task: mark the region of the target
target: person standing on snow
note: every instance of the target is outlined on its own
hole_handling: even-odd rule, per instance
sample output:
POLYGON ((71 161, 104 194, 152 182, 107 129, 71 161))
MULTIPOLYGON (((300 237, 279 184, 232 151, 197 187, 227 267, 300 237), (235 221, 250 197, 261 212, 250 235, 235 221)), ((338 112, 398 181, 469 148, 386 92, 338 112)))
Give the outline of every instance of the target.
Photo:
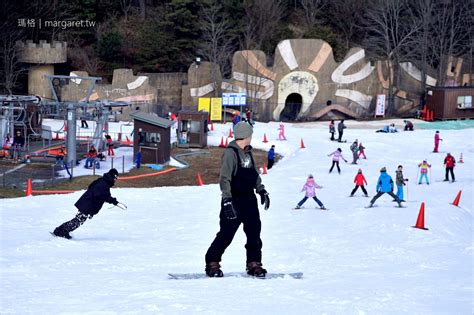
POLYGON ((64 223, 55 229, 53 233, 56 236, 71 239, 71 237, 69 233, 75 230, 83 224, 88 218, 90 219, 99 212, 105 202, 115 205, 119 204, 118 203, 117 199, 111 196, 110 188, 113 187, 118 177, 118 171, 113 168, 103 175, 103 177, 97 179, 90 184, 85 192, 75 204, 76 207, 79 211, 73 219, 64 223))
POLYGON ((431 165, 427 163, 427 161, 426 160, 422 160, 424 161, 417 166, 420 168, 420 172, 419 185, 423 183, 422 182, 423 178, 425 178, 427 184, 429 185, 428 172, 428 168, 431 168, 431 165))
POLYGON ((248 275, 265 278, 267 271, 262 268, 262 242, 260 238, 261 226, 257 199, 255 195, 255 190, 259 195, 266 211, 270 205, 269 194, 265 189, 255 165, 250 144, 252 139, 253 128, 249 123, 239 122, 235 127, 235 140, 231 141, 223 153, 220 175, 220 187, 222 194, 220 217, 220 229, 205 256, 206 265, 205 270, 207 277, 224 277, 220 264, 223 253, 232 241, 241 223, 247 237, 246 250, 246 267, 248 275))
POLYGON ((377 179, 377 184, 376 188, 377 194, 371 199, 369 207, 373 207, 374 204, 377 199, 381 196, 386 193, 393 197, 396 201, 397 202, 399 207, 402 207, 401 202, 401 201, 398 196, 393 193, 394 185, 393 181, 390 175, 387 174, 386 169, 384 166, 380 171, 380 175, 378 181, 377 179))
POLYGON ((409 180, 407 179, 405 179, 403 175, 403 166, 401 165, 399 165, 396 171, 396 177, 397 195, 401 201, 404 201, 404 197, 403 188, 406 184, 405 182, 409 180))
POLYGON ((330 140, 333 141, 335 140, 334 136, 336 131, 335 128, 335 124, 334 120, 331 120, 329 126, 329 133, 331 133, 331 137, 330 140))
POLYGON ((343 130, 347 127, 344 124, 344 120, 341 120, 338 124, 338 134, 339 132, 338 138, 338 142, 342 142, 343 130))
POLYGON ((449 173, 451 174, 452 182, 456 181, 455 180, 454 171, 453 171, 456 162, 454 157, 449 153, 447 153, 447 155, 444 160, 444 164, 446 169, 445 177, 444 181, 449 181, 449 173))
POLYGON ((328 157, 331 156, 333 156, 332 161, 332 165, 329 171, 330 174, 336 164, 338 171, 339 175, 341 172, 339 165, 339 160, 342 158, 347 164, 347 160, 342 156, 342 150, 343 149, 339 148, 337 150, 328 155, 328 157))
POLYGON ((287 140, 285 136, 285 128, 283 123, 281 122, 280 122, 278 130, 279 130, 278 140, 287 140))
POLYGON ((364 152, 365 148, 362 144, 363 143, 359 143, 359 152, 358 157, 359 159, 362 154, 363 156, 363 158, 366 159, 365 150, 364 152))
POLYGON ((435 132, 434 141, 434 148, 433 152, 436 153, 438 153, 439 142, 444 140, 440 138, 439 130, 435 132))
POLYGON ((353 160, 351 164, 357 164, 358 156, 358 148, 359 148, 358 144, 358 140, 356 139, 350 147, 350 149, 352 152, 353 156, 353 160))
POLYGON ((274 148, 275 150, 275 145, 272 145, 270 150, 268 151, 267 160, 267 168, 270 169, 273 167, 275 157, 275 153, 274 148))
POLYGON ((359 169, 357 174, 354 179, 354 183, 356 184, 355 188, 353 189, 350 195, 350 197, 353 197, 358 188, 361 187, 361 188, 364 193, 365 197, 368 197, 368 194, 364 186, 364 182, 366 186, 367 184, 367 182, 363 174, 362 173, 362 169, 359 169))
POLYGON ((309 174, 307 179, 306 182, 301 191, 305 191, 305 197, 297 204, 296 209, 300 209, 302 205, 306 202, 308 198, 313 198, 319 206, 321 210, 326 210, 326 209, 323 204, 316 196, 315 189, 319 189, 323 186, 319 186, 314 180, 313 175, 309 174))

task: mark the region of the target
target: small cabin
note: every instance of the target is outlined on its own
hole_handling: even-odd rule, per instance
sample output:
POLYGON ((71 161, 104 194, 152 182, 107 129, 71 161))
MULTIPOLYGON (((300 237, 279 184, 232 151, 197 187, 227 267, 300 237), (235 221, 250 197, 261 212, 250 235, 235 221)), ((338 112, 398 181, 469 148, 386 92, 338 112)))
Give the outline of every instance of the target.
POLYGON ((474 108, 472 103, 474 96, 474 87, 433 87, 428 89, 426 100, 427 109, 434 112, 433 118, 441 120, 448 119, 459 119, 474 118, 474 108))
POLYGON ((198 111, 184 110, 179 112, 178 113, 178 125, 177 146, 184 148, 193 147, 198 148, 202 148, 207 146, 208 118, 208 112, 202 111, 198 111))
POLYGON ((171 150, 170 137, 171 127, 175 122, 160 117, 156 115, 138 111, 130 114, 130 115, 134 121, 134 141, 133 145, 134 149, 134 161, 139 151, 142 154, 141 163, 160 164, 165 164, 169 163, 171 150))

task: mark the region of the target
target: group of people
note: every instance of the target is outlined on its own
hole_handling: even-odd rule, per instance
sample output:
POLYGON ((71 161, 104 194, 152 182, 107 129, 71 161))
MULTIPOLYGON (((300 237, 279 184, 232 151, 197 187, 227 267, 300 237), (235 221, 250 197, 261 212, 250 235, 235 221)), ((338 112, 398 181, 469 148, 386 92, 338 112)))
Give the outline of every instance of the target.
POLYGON ((20 160, 22 152, 25 150, 25 146, 26 142, 21 130, 16 130, 14 133, 13 139, 12 140, 8 134, 3 140, 1 151, 2 151, 1 157, 14 159, 16 160, 20 160))
MULTIPOLYGON (((340 142, 342 142, 342 137, 345 129, 347 128, 344 123, 344 122, 343 118, 337 125, 338 137, 337 141, 340 142)), ((336 128, 334 120, 331 120, 329 126, 329 132, 331 135, 330 141, 336 141, 335 137, 336 128)))

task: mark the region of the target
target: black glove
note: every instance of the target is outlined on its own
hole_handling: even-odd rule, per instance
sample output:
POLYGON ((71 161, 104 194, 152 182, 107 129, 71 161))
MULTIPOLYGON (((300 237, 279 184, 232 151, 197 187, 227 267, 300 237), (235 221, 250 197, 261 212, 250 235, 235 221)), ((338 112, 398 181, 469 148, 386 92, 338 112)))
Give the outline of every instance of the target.
POLYGON ((112 198, 112 204, 116 206, 119 202, 118 202, 116 198, 112 198))
POLYGON ((237 213, 233 206, 232 202, 232 198, 223 198, 221 202, 221 210, 225 218, 232 220, 237 218, 237 213))
POLYGON ((261 199, 261 204, 264 205, 264 209, 267 211, 270 205, 270 201, 268 192, 264 189, 260 191, 257 193, 260 195, 261 199))

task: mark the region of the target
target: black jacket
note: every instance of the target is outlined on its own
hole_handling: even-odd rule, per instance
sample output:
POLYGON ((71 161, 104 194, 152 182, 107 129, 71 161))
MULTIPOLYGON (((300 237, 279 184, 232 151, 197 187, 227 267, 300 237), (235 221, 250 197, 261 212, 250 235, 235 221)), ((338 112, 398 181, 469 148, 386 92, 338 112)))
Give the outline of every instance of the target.
POLYGON ((117 204, 117 200, 111 196, 110 189, 114 184, 114 179, 107 172, 104 176, 96 180, 90 184, 87 190, 79 199, 75 204, 75 205, 81 213, 89 215, 93 215, 97 214, 102 207, 105 201, 112 204, 117 204))

